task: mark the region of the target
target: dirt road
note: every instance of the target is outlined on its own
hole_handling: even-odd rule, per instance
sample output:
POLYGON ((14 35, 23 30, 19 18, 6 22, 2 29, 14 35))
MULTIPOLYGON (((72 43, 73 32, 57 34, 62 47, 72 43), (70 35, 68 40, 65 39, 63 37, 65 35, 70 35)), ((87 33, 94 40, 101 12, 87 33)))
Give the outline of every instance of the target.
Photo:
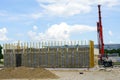
MULTIPOLYGON (((105 70, 106 69, 96 69, 94 68, 89 70, 85 69, 72 69, 74 68, 70 69, 55 69, 50 68, 46 69, 48 70, 59 77, 58 79, 52 79, 48 78, 44 79, 16 79, 19 80, 120 80, 120 68, 109 68, 105 70), (81 71, 81 75, 80 73, 81 71)), ((9 80, 17 80, 15 79, 6 79, 9 80)), ((1 78, 0 80, 2 80, 1 78)))

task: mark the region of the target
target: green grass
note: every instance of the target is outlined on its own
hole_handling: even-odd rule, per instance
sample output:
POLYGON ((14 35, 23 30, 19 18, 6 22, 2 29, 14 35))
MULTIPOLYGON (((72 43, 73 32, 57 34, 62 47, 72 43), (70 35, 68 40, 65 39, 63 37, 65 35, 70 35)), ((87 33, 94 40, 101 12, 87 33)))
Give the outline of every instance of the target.
POLYGON ((114 62, 113 65, 120 65, 120 62, 114 62))
POLYGON ((1 62, 0 60, 0 64, 3 64, 2 60, 1 62))

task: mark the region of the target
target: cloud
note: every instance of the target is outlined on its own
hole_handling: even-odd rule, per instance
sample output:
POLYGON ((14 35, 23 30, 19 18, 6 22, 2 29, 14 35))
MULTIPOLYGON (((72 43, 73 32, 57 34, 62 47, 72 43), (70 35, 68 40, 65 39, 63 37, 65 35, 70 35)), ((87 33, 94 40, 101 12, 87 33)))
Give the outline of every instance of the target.
POLYGON ((98 0, 99 5, 100 4, 107 5, 108 7, 112 7, 116 5, 119 5, 120 4, 119 0, 98 0))
POLYGON ((10 13, 6 11, 2 11, 4 12, 0 12, 0 17, 3 18, 2 21, 6 20, 4 21, 8 20, 6 21, 21 21, 21 20, 23 21, 28 20, 32 20, 30 19, 35 20, 36 20, 42 17, 43 15, 43 13, 42 12, 38 12, 26 13, 19 14, 18 12, 18 14, 10 13))
POLYGON ((26 15, 25 16, 29 18, 36 19, 38 19, 43 16, 43 14, 39 12, 38 13, 34 13, 26 15))
POLYGON ((37 30, 38 28, 35 24, 33 27, 33 30, 37 30))
POLYGON ((113 36, 113 32, 110 30, 109 29, 108 34, 111 36, 113 36))
POLYGON ((96 27, 94 27, 86 25, 73 25, 75 26, 71 27, 71 32, 78 33, 78 32, 83 33, 85 32, 96 31, 96 27))
POLYGON ((76 34, 82 34, 88 32, 96 31, 96 27, 89 26, 85 25, 79 25, 77 24, 73 25, 69 25, 66 23, 63 22, 59 24, 55 24, 51 26, 44 32, 36 33, 38 32, 33 31, 29 31, 28 34, 29 38, 33 40, 69 40, 71 36, 73 33, 76 34))
POLYGON ((33 38, 33 40, 36 35, 36 32, 30 31, 29 30, 28 34, 31 39, 33 38))
POLYGON ((0 17, 3 17, 8 15, 7 12, 8 11, 3 10, 1 11, 0 9, 0 17))
POLYGON ((100 4, 108 6, 106 7, 111 7, 119 4, 119 0, 36 0, 40 5, 40 7, 42 7, 46 13, 53 15, 60 16, 71 16, 82 13, 87 13, 91 11, 93 5, 96 5, 100 4))
POLYGON ((39 9, 33 12, 29 13, 16 14, 14 13, 9 13, 6 11, 0 11, 0 17, 4 17, 5 18, 1 20, 3 21, 7 21, 5 20, 12 21, 18 21, 22 20, 23 21, 32 19, 35 20, 39 19, 44 16, 48 15, 64 17, 73 16, 77 14, 85 13, 89 13, 92 10, 93 6, 93 5, 97 5, 99 4, 104 5, 108 7, 112 7, 120 4, 120 1, 118 0, 36 0, 40 6, 40 11, 39 9))
POLYGON ((23 33, 17 33, 16 36, 21 37, 25 36, 24 35, 23 33))
POLYGON ((28 13, 20 14, 13 14, 15 15, 11 14, 13 15, 9 14, 8 18, 10 19, 8 20, 23 20, 24 18, 24 20, 28 19, 32 19, 36 20, 40 18, 41 16, 42 18, 42 13, 38 12, 36 13, 32 13, 26 14, 28 13))
POLYGON ((5 14, 0 12, 0 16, 7 16, 5 14))
POLYGON ((54 0, 50 1, 46 0, 45 1, 37 0, 40 4, 40 6, 44 9, 46 13, 48 13, 52 15, 61 16, 72 16, 76 14, 82 13, 86 13, 90 11, 91 9, 92 8, 88 5, 83 3, 80 3, 83 1, 79 2, 81 1, 73 0, 54 0), (49 3, 47 5, 43 3, 49 3))
POLYGON ((24 42, 20 40, 17 41, 17 40, 11 42, 15 45, 18 45, 19 42, 19 45, 22 45, 20 44, 24 42))
POLYGON ((1 28, 0 31, 0 41, 4 41, 9 40, 6 35, 7 31, 7 29, 5 28, 1 28))
POLYGON ((114 42, 110 40, 109 43, 110 44, 112 44, 114 42))

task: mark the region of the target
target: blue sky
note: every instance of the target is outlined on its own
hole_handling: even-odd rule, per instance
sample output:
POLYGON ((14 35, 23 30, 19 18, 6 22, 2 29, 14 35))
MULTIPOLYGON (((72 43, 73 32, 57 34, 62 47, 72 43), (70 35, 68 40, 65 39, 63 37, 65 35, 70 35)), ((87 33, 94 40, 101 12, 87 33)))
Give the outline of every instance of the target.
POLYGON ((4 43, 8 42, 12 43, 17 41, 19 40, 23 42, 36 41, 43 41, 54 40, 58 41, 65 40, 93 40, 96 45, 97 41, 96 23, 98 20, 98 15, 97 4, 101 4, 103 26, 104 42, 105 44, 112 43, 120 43, 120 36, 119 38, 120 29, 119 24, 120 26, 120 8, 119 10, 120 4, 120 0, 72 0, 1 0, 0 3, 0 43, 4 43))

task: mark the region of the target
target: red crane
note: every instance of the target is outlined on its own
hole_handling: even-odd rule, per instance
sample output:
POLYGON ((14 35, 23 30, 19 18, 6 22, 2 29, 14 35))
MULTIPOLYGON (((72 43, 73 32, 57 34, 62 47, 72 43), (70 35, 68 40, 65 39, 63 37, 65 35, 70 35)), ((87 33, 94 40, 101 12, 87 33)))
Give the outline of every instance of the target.
POLYGON ((113 67, 112 60, 108 60, 108 56, 105 54, 104 53, 104 47, 103 34, 102 22, 101 17, 101 11, 100 7, 102 6, 98 5, 98 12, 99 16, 98 14, 99 20, 97 23, 97 30, 98 40, 99 52, 100 54, 99 59, 100 57, 99 61, 100 63, 99 64, 104 66, 105 67, 113 67), (103 58, 104 58, 104 59, 103 60, 103 58))
POLYGON ((101 14, 100 5, 98 5, 98 12, 99 16, 98 14, 99 20, 97 23, 97 31, 98 39, 98 43, 100 56, 101 60, 103 55, 104 55, 104 47, 103 36, 102 23, 101 18, 101 14))

